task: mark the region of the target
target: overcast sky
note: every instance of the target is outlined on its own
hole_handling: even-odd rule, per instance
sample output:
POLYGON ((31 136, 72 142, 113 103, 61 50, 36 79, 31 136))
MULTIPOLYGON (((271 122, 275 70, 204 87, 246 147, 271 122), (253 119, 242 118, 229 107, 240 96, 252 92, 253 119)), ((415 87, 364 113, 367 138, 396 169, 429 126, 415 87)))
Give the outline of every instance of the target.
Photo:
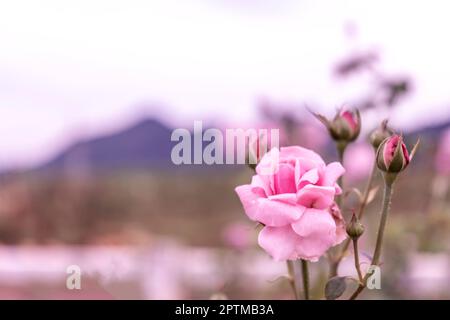
POLYGON ((263 96, 282 102, 313 101, 331 109, 350 99, 361 89, 358 83, 337 84, 330 73, 333 63, 351 50, 375 48, 381 52, 383 69, 398 73, 407 73, 413 75, 416 89, 412 97, 404 102, 393 117, 395 123, 404 126, 450 117, 449 103, 450 47, 448 40, 450 1, 400 1, 252 0, 76 0, 0 1, 0 166, 36 163, 78 136, 93 134, 119 126, 146 112, 154 112, 178 124, 189 125, 193 119, 206 120, 219 119, 244 122, 253 118, 257 99, 263 96), (344 26, 350 22, 357 26, 357 38, 351 41, 344 33, 344 26), (156 108, 143 108, 144 105, 163 106, 156 108))

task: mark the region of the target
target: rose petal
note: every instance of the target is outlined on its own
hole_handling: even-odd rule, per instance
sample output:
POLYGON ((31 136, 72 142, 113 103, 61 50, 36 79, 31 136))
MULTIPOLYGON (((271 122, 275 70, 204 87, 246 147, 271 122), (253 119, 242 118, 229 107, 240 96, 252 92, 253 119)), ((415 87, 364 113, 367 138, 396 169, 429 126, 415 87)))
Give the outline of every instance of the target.
POLYGON ((303 213, 305 209, 304 207, 297 205, 292 205, 287 203, 286 199, 277 200, 273 200, 264 198, 257 199, 258 205, 254 218, 258 221, 262 223, 267 226, 278 227, 287 225, 299 219, 303 213))
POLYGON ((297 200, 299 204, 308 208, 325 209, 329 207, 333 202, 334 196, 336 191, 334 187, 328 187, 312 185, 308 185, 303 188, 297 192, 297 200))
POLYGON ((273 194, 273 193, 270 187, 270 183, 268 179, 264 179, 264 178, 258 175, 254 175, 251 182, 252 190, 253 192, 257 192, 257 189, 260 189, 264 191, 264 195, 267 196, 269 196, 273 194))
POLYGON ((273 195, 268 197, 268 199, 273 200, 275 200, 286 203, 286 204, 295 205, 293 206, 297 205, 298 207, 297 201, 297 197, 296 193, 284 193, 286 194, 273 195))
POLYGON ((296 249, 298 242, 300 238, 292 229, 290 225, 283 227, 264 227, 261 231, 258 237, 258 241, 259 245, 273 257, 276 261, 293 260, 297 258, 296 249))
POLYGON ((260 192, 259 194, 253 191, 253 186, 251 185, 242 185, 235 188, 235 191, 238 195, 244 208, 244 210, 246 214, 251 220, 256 221, 256 217, 258 212, 258 207, 259 205, 257 201, 258 199, 262 198, 262 196, 260 192))
POLYGON ((335 195, 341 195, 343 192, 341 187, 336 183, 334 186, 335 188, 335 195))
POLYGON ((305 209, 304 213, 300 219, 293 223, 292 222, 292 227, 295 232, 302 237, 306 237, 316 233, 326 234, 331 232, 331 236, 334 236, 334 232, 336 227, 334 220, 331 214, 327 210, 313 209, 305 209))
POLYGON ((343 215, 342 215, 340 210, 336 203, 334 203, 330 208, 330 212, 335 222, 336 226, 336 237, 334 245, 337 245, 344 241, 347 237, 346 228, 346 224, 343 215))
POLYGON ((298 185, 299 182, 304 172, 303 173, 302 168, 300 163, 300 159, 296 159, 294 169, 294 176, 296 185, 298 185))
POLYGON ((279 169, 274 178, 274 190, 276 194, 290 193, 294 193, 296 192, 294 167, 291 165, 286 163, 282 163, 279 165, 279 169))
POLYGON ((309 184, 316 184, 319 180, 319 173, 317 168, 314 168, 304 173, 302 177, 298 180, 297 185, 297 190, 299 190, 305 186, 309 184))
POLYGON ((328 164, 322 174, 321 185, 326 186, 334 186, 334 185, 340 176, 342 176, 345 172, 345 168, 338 162, 335 162, 328 164))
POLYGON ((336 225, 332 216, 327 210, 307 209, 299 220, 292 224, 292 228, 297 234, 301 236, 301 240, 298 242, 297 251, 300 256, 306 259, 310 259, 315 260, 326 252, 329 248, 335 244, 336 240, 336 225))
POLYGON ((341 117, 345 119, 351 129, 354 131, 356 130, 358 125, 353 113, 349 111, 345 111, 341 112, 341 117))
POLYGON ((256 173, 261 176, 272 177, 273 179, 273 175, 278 171, 280 161, 279 152, 278 148, 272 148, 269 152, 264 155, 261 160, 256 167, 256 173))

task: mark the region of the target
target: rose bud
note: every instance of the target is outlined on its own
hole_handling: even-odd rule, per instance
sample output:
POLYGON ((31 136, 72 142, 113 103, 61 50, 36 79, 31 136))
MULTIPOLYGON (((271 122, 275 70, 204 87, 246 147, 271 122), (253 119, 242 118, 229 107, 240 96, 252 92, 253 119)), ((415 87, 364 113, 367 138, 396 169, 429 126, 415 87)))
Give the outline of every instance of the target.
POLYGON ((398 173, 402 171, 407 167, 411 160, 418 146, 418 141, 411 152, 411 156, 409 153, 403 141, 403 138, 399 135, 393 135, 390 137, 385 139, 380 145, 377 152, 377 165, 379 169, 385 172, 390 173, 398 173))
POLYGON ((355 214, 354 212, 351 219, 351 221, 347 224, 346 231, 348 235, 352 240, 356 240, 357 239, 363 234, 365 229, 363 225, 359 222, 359 220, 355 214))
POLYGON ((394 131, 387 125, 389 120, 385 119, 386 120, 382 121, 381 125, 371 133, 369 138, 370 142, 375 149, 376 150, 377 150, 380 144, 387 138, 393 135, 394 131))
POLYGON ((315 117, 321 121, 327 128, 330 134, 334 140, 341 142, 348 143, 356 140, 359 135, 361 128, 361 119, 360 114, 358 110, 352 111, 342 109, 337 112, 335 117, 331 121, 327 119, 323 116, 319 114, 313 113, 315 117))

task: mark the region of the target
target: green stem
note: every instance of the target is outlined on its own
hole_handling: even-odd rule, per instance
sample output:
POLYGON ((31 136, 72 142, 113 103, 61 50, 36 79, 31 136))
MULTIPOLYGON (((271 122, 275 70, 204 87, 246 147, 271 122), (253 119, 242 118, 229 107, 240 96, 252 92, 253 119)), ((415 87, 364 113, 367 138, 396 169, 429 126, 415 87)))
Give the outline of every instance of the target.
POLYGON ((358 214, 358 219, 361 220, 366 208, 369 195, 372 188, 372 185, 377 172, 377 167, 376 162, 374 162, 370 176, 368 181, 366 187, 359 209, 358 214))
POLYGON ((363 278, 362 273, 360 267, 360 263, 358 245, 358 239, 353 239, 354 258, 355 266, 358 276, 358 278, 361 283, 363 282, 363 278))
MULTIPOLYGON (((391 201, 393 189, 393 183, 395 179, 395 175, 386 174, 385 179, 385 185, 383 201, 381 216, 377 237, 376 244, 373 255, 371 263, 372 266, 375 266, 379 264, 381 255, 381 251, 384 235, 385 228, 390 208, 391 201)), ((363 291, 371 274, 367 273, 364 278, 362 282, 350 298, 350 300, 356 299, 357 296, 363 291)))
MULTIPOLYGON (((358 213, 358 219, 360 220, 364 214, 367 203, 368 197, 372 188, 373 183, 377 172, 376 162, 374 162, 371 173, 368 180, 359 208, 358 213)), ((347 238, 343 244, 342 249, 340 253, 330 267, 330 277, 333 277, 337 275, 337 271, 340 263, 342 259, 343 259, 347 252, 351 242, 351 238, 347 238)))
POLYGON ((392 184, 387 183, 385 187, 384 198, 383 203, 383 207, 378 233, 376 245, 374 252, 372 261, 372 265, 378 265, 380 258, 382 245, 384 234, 386 224, 390 208, 392 195, 392 184))
MULTIPOLYGON (((347 146, 347 142, 339 141, 338 141, 336 147, 337 145, 338 158, 339 162, 343 165, 344 159, 344 154, 347 146)), ((343 194, 336 196, 336 202, 340 209, 342 210, 342 204, 343 194)), ((338 179, 337 184, 342 188, 340 189, 344 190, 344 180, 342 174, 338 179)))
POLYGON ((304 292, 304 296, 305 300, 309 300, 310 299, 309 288, 309 277, 308 262, 305 260, 301 259, 302 272, 303 286, 304 292))
POLYGON ((289 277, 291 279, 289 279, 291 287, 294 293, 295 300, 299 300, 299 297, 296 283, 295 279, 295 274, 294 265, 292 261, 288 260, 287 262, 286 260, 289 277))
POLYGON ((331 258, 329 273, 329 278, 331 278, 337 276, 337 273, 340 261, 341 260, 340 257, 334 258, 331 255, 330 260, 331 258))

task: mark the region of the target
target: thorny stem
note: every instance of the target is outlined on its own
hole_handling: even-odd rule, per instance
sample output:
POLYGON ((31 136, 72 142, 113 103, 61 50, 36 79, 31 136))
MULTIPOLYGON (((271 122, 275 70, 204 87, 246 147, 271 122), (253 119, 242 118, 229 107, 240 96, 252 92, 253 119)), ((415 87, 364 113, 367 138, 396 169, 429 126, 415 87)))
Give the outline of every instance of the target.
POLYGON ((353 239, 352 242, 353 242, 354 256, 355 267, 358 274, 358 278, 361 283, 363 282, 363 278, 362 273, 360 267, 360 263, 358 245, 358 239, 353 239))
MULTIPOLYGON (((368 199, 377 171, 376 161, 374 162, 371 173, 369 178, 359 207, 358 214, 358 218, 360 221, 366 209, 368 199)), ((341 261, 345 256, 347 252, 351 242, 350 238, 345 240, 340 253, 335 259, 335 260, 330 267, 330 276, 337 276, 337 270, 341 261)))
POLYGON ((331 278, 337 276, 338 267, 339 265, 340 259, 338 260, 332 256, 330 254, 330 263, 329 278, 331 278))
POLYGON ((373 182, 377 172, 377 166, 375 161, 373 165, 371 173, 368 181, 366 187, 359 209, 358 214, 358 219, 361 220, 363 215, 365 211, 365 207, 367 206, 367 203, 370 192, 371 191, 373 182))
POLYGON ((308 262, 305 260, 301 259, 302 275, 303 282, 304 296, 305 300, 309 300, 310 299, 309 290, 309 277, 308 262))
MULTIPOLYGON (((343 164, 344 158, 344 154, 347 146, 347 142, 342 141, 338 141, 337 144, 338 158, 340 163, 343 164)), ((338 183, 342 190, 344 190, 344 180, 342 174, 338 179, 338 183)), ((341 209, 343 196, 341 195, 340 195, 336 197, 336 202, 340 209, 341 209)))
MULTIPOLYGON (((390 208, 391 201, 393 188, 393 183, 395 179, 395 175, 390 175, 388 172, 385 177, 385 187, 384 192, 383 203, 380 222, 378 230, 376 245, 374 251, 371 263, 372 266, 375 266, 379 264, 385 228, 390 208)), ((371 275, 367 272, 362 282, 355 291, 350 298, 350 300, 356 299, 359 294, 363 291, 367 284, 368 279, 371 275)))
POLYGON ((295 273, 294 266, 292 261, 288 260, 287 262, 286 260, 289 277, 289 281, 292 289, 294 293, 295 299, 295 300, 299 300, 299 297, 295 279, 295 273))

